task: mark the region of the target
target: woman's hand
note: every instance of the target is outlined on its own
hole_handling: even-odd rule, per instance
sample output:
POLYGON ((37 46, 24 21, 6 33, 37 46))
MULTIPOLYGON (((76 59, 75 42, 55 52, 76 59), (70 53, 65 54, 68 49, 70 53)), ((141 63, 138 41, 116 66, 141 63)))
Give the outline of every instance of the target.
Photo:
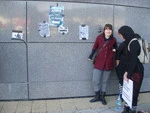
POLYGON ((116 49, 112 49, 113 52, 116 52, 116 49))
POLYGON ((119 64, 120 60, 116 60, 116 68, 119 64))
POLYGON ((88 60, 91 61, 93 60, 89 58, 88 60))
POLYGON ((126 71, 124 74, 124 79, 128 84, 129 80, 127 77, 128 73, 126 71))

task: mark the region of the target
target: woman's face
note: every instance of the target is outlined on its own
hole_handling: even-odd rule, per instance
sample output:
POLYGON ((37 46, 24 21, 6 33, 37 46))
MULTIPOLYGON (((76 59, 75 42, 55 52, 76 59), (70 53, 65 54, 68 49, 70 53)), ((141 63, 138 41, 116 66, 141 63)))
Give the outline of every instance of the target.
POLYGON ((104 33, 105 33, 105 37, 108 38, 112 35, 112 30, 109 28, 105 28, 104 33))
POLYGON ((119 36, 124 40, 125 40, 122 34, 118 33, 119 36))

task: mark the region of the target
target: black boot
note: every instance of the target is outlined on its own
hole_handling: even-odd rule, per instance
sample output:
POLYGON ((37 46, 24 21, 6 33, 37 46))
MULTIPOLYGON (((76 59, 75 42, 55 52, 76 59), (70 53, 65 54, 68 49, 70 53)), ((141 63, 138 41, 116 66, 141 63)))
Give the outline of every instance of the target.
POLYGON ((136 110, 137 106, 132 106, 132 109, 130 109, 129 113, 136 113, 136 110))
POLYGON ((130 110, 129 113, 136 113, 136 110, 130 110))
POLYGON ((92 103, 98 101, 100 101, 100 91, 96 92, 95 91, 95 95, 94 98, 89 101, 92 103))
POLYGON ((107 105, 107 103, 105 99, 105 92, 101 92, 101 101, 103 105, 107 105))
POLYGON ((130 108, 128 106, 124 106, 124 111, 123 109, 122 113, 129 113, 130 108))

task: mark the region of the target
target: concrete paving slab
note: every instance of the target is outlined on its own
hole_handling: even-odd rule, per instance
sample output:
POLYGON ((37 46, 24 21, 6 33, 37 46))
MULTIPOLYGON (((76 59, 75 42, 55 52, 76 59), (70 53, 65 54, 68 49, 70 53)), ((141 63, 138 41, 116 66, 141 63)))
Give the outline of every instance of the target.
MULTIPOLYGON (((106 100, 108 104, 104 106, 104 105, 101 104, 101 102, 90 103, 89 100, 93 98, 77 98, 65 99, 47 100, 42 100, 36 101, 38 100, 28 101, 4 101, 0 102, 0 113, 121 113, 124 108, 122 107, 122 110, 116 110, 116 104, 117 96, 106 96, 106 100)), ((139 97, 138 108, 138 110, 148 112, 146 113, 150 113, 150 102, 149 97, 150 99, 150 93, 141 93, 139 97)), ((123 102, 122 106, 125 104, 123 102)))
POLYGON ((137 109, 139 110, 137 111, 142 111, 149 112, 150 113, 150 102, 149 104, 147 103, 145 104, 139 104, 137 109))
POLYGON ((101 111, 103 110, 98 111, 100 110, 97 110, 97 113, 121 113, 119 110, 119 112, 112 109, 104 109, 106 110, 101 111))
POLYGON ((150 93, 141 93, 139 96, 138 101, 139 99, 138 103, 150 103, 150 93))
POLYGON ((18 102, 14 101, 16 102, 4 102, 3 109, 2 107, 1 113, 15 113, 17 108, 18 102))
POLYGON ((31 113, 31 109, 32 101, 19 101, 18 104, 17 108, 16 113, 31 113))
POLYGON ((61 102, 60 103, 62 110, 63 111, 69 111, 76 110, 77 109, 74 103, 73 99, 63 99, 59 101, 61 102))
POLYGON ((32 106, 32 113, 42 113, 40 112, 45 113, 46 111, 46 104, 45 100, 42 100, 38 101, 33 101, 32 106))
POLYGON ((75 105, 77 109, 78 110, 91 109, 90 105, 87 103, 89 103, 87 99, 85 98, 79 98, 77 99, 73 99, 75 105))
POLYGON ((106 96, 107 106, 110 107, 116 107, 116 103, 117 99, 118 96, 106 96))
POLYGON ((5 102, 0 102, 0 112, 2 110, 4 103, 5 102))
POLYGON ((57 112, 62 111, 61 109, 60 100, 46 100, 47 110, 47 112, 54 112, 59 111, 57 112))
POLYGON ((73 113, 99 113, 96 111, 91 109, 89 110, 84 110, 76 111, 73 113))
POLYGON ((48 113, 75 113, 75 111, 62 111, 60 112, 45 112, 48 113))
POLYGON ((95 109, 104 108, 105 106, 100 103, 102 102, 97 101, 99 102, 90 103, 89 101, 94 97, 88 99, 88 103, 91 109, 95 109))

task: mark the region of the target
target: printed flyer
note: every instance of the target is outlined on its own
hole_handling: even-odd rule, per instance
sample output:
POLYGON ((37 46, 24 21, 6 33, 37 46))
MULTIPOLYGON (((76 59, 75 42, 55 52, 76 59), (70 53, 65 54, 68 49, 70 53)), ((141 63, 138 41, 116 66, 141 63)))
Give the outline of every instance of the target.
POLYGON ((63 22, 64 12, 64 6, 50 6, 49 20, 49 25, 52 26, 58 26, 56 27, 60 26, 63 26, 63 22))

